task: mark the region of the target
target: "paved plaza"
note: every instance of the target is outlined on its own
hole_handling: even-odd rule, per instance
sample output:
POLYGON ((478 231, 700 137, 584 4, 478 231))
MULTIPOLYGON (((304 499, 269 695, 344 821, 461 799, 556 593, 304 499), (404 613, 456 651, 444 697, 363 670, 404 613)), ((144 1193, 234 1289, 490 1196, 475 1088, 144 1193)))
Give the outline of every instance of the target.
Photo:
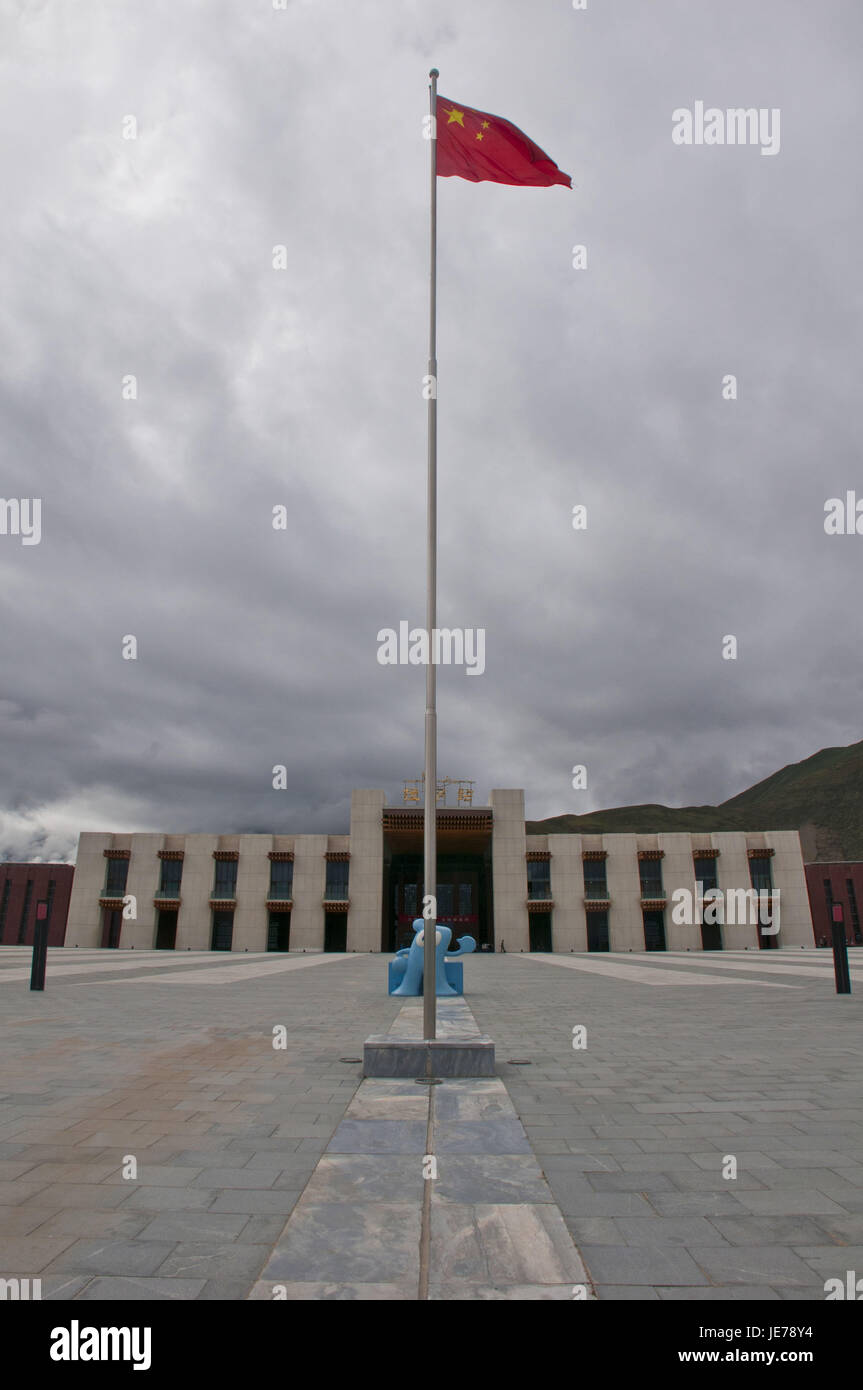
POLYGON ((816 950, 642 955, 479 955, 465 962, 465 1002, 476 1027, 497 1044, 497 1081, 449 1081, 435 1088, 362 1079, 363 1040, 397 1025, 406 1001, 385 995, 385 956, 51 951, 44 995, 29 992, 29 950, 1 947, 0 969, 0 1277, 42 1279, 42 1298, 93 1300, 300 1298, 541 1298, 766 1300, 824 1299, 824 1280, 863 1270, 863 1088, 860 1081, 863 953, 850 951, 854 996, 836 998, 830 953, 816 950), (422 1176, 428 1154, 436 1158, 436 1178, 422 1176))

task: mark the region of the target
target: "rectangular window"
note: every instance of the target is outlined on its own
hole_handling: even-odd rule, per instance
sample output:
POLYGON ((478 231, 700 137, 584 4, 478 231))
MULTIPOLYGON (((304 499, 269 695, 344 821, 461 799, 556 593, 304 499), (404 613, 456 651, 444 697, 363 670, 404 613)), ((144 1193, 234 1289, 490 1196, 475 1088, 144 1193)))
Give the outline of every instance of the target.
POLYGON ((269 898, 277 900, 288 900, 292 899, 293 861, 271 861, 269 898))
POLYGON ((437 891, 437 918, 445 922, 447 918, 453 916, 453 903, 454 901, 452 884, 439 884, 437 891))
POLYGON ((48 888, 46 898, 46 922, 50 923, 52 912, 56 886, 56 881, 51 879, 48 884, 48 888))
POLYGON ((183 866, 183 860, 171 860, 161 859, 160 885, 157 895, 169 899, 177 899, 180 895, 183 866))
POLYGON ((528 861, 527 866, 528 898, 535 900, 547 900, 551 898, 550 861, 528 861))
POLYGON ((642 899, 651 899, 662 898, 664 894, 662 876, 662 860, 639 860, 639 868, 641 895, 642 899))
POLYGON ((703 892, 718 888, 718 880, 716 868, 716 859, 711 857, 694 856, 694 871, 696 883, 701 883, 703 892))
POLYGON ((104 896, 109 897, 124 897, 126 890, 129 860, 125 858, 109 858, 106 862, 106 874, 104 896))
POLYGON ((238 860, 217 860, 215 867, 215 877, 213 897, 218 899, 233 900, 236 896, 236 885, 238 865, 238 860))
POLYGON ((608 899, 606 860, 583 860, 583 866, 585 897, 592 899, 608 899))
POLYGON ((752 887, 758 891, 773 891, 771 861, 769 857, 749 858, 749 868, 752 887))
POLYGON ((333 901, 346 901, 348 897, 349 871, 350 866, 348 861, 327 861, 326 870, 326 899, 333 901))
POLYGON ((472 897, 472 883, 460 883, 458 890, 458 895, 459 899, 458 912, 459 916, 469 916, 473 915, 472 897))
POLYGON ((18 944, 22 944, 25 938, 32 894, 33 884, 32 880, 28 879, 26 883, 25 895, 19 924, 17 942, 18 944))

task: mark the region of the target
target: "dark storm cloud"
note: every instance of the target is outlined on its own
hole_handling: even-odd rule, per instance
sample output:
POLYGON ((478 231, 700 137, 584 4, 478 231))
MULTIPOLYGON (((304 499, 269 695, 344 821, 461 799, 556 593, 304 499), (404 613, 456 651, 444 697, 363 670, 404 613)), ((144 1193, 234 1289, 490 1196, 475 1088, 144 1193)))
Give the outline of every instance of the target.
POLYGON ((420 136, 429 64, 439 65, 443 95, 510 117, 572 174, 576 189, 533 190, 441 181, 439 196, 440 623, 487 629, 486 675, 440 670, 440 771, 490 786, 525 786, 531 817, 633 801, 716 801, 821 745, 858 739, 859 538, 824 536, 823 502, 862 484, 856 402, 860 338, 856 120, 861 16, 849 3, 596 4, 418 3, 168 4, 20 4, 3 23, 2 178, 9 214, 0 233, 0 495, 44 499, 41 544, 0 536, 3 679, 0 691, 0 851, 11 857, 70 855, 80 829, 346 830, 351 787, 383 786, 393 799, 422 766, 423 672, 376 662, 378 629, 424 618, 427 149, 420 136), (671 112, 696 102, 781 109, 781 153, 672 145, 671 112), (572 764, 588 764, 588 792, 571 791, 572 764), (721 401, 721 378, 739 376, 739 401, 721 401), (739 637, 738 662, 720 659, 726 633, 739 637), (574 504, 588 505, 588 531, 572 531, 574 504), (571 268, 573 244, 588 245, 588 270, 571 268), (138 661, 121 660, 123 635, 138 637, 138 661), (273 765, 288 767, 288 791, 271 789, 273 765), (120 398, 125 375, 138 377, 138 400, 120 398), (288 508, 286 531, 271 528, 275 505, 288 508), (122 140, 122 120, 137 118, 138 140, 122 140), (287 269, 272 270, 273 246, 285 246, 287 269))

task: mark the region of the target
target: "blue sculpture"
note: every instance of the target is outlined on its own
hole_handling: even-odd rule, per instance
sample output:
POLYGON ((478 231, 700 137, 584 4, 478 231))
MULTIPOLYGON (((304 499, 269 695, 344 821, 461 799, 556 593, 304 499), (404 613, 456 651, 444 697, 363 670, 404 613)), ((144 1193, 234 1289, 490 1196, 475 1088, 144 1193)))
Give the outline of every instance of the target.
MULTIPOLYGON (((423 995, 424 952, 424 919, 416 918, 412 924, 414 939, 410 947, 398 951, 394 960, 389 963, 389 994, 414 997, 423 995)), ((470 936, 462 937, 459 946, 450 949, 452 934, 451 928, 439 922, 436 928, 436 996, 454 996, 463 994, 461 960, 445 960, 446 955, 462 958, 476 950, 476 941, 470 936)))

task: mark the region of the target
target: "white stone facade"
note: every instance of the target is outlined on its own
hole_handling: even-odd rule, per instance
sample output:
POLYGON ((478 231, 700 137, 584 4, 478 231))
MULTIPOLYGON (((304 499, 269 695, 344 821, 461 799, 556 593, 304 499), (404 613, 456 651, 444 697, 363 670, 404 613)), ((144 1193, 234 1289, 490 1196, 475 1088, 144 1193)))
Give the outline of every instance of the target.
MULTIPOLYGON (((489 943, 513 952, 541 949, 567 953, 599 949, 624 952, 654 949, 687 950, 814 946, 799 835, 794 831, 698 834, 525 835, 524 792, 501 788, 489 797, 491 870, 487 878, 489 943), (705 934, 697 914, 695 855, 714 865, 719 890, 751 890, 753 860, 780 904, 779 933, 767 940, 756 922, 726 923, 705 934), (528 891, 528 860, 548 875, 548 892, 528 891), (687 890, 694 910, 687 917, 680 890, 687 890), (585 861, 592 861, 592 888, 585 885, 585 861)), ((363 790, 352 793, 350 835, 81 834, 65 939, 67 948, 109 945, 147 950, 159 945, 179 950, 208 950, 217 938, 236 952, 283 949, 288 938, 290 951, 380 951, 387 938, 385 889, 392 848, 383 825, 386 797, 382 791, 363 790), (178 899, 159 897, 163 860, 183 860, 178 899), (271 894, 272 862, 293 863, 289 900, 271 894), (217 862, 236 866, 232 898, 215 899, 217 862), (122 869, 114 862, 109 892, 109 860, 127 864, 125 887, 121 895, 122 869), (284 923, 284 939, 273 923, 284 923)), ((479 842, 465 812, 465 842, 474 853, 479 842)), ((449 834, 458 840, 458 811, 449 811, 449 834)))

